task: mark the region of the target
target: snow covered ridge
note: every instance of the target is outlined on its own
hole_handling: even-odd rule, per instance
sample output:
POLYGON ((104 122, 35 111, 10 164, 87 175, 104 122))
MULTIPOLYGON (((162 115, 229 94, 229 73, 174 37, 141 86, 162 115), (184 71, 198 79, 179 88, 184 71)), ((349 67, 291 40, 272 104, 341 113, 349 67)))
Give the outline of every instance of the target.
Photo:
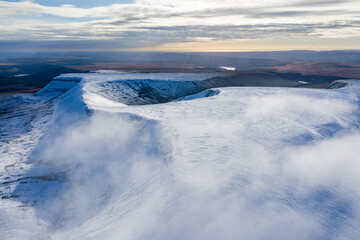
POLYGON ((0 169, 0 234, 5 239, 357 239, 360 234, 359 146, 360 142, 360 84, 354 80, 346 87, 338 89, 313 89, 250 87, 244 88, 232 87, 201 90, 210 75, 184 74, 127 74, 93 73, 62 76, 32 97, 34 101, 22 100, 30 106, 41 99, 46 100, 47 110, 30 122, 32 127, 7 142, 1 142, 0 169), (185 96, 191 89, 196 95, 185 96), (146 93, 136 92, 146 88, 146 93))
POLYGON ((65 74, 56 78, 56 80, 63 81, 69 81, 82 79, 81 85, 84 92, 85 102, 89 103, 93 102, 94 98, 100 100, 100 98, 107 102, 113 101, 111 102, 129 105, 139 105, 161 103, 168 102, 183 97, 201 92, 211 87, 206 80, 216 75, 210 74, 134 74, 136 73, 128 74, 107 74, 102 73, 98 74, 65 74))

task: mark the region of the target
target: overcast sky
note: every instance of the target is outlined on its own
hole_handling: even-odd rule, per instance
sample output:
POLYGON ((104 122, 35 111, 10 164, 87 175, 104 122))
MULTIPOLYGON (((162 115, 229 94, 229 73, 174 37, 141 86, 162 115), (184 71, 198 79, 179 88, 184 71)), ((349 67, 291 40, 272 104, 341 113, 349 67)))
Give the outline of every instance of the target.
POLYGON ((216 51, 295 50, 302 49, 309 50, 360 49, 360 0, 174 0, 122 0, 118 1, 108 0, 97 1, 93 0, 49 0, 13 1, 0 1, 0 51, 36 51, 63 50, 67 51, 80 50, 114 50, 179 51, 216 51))

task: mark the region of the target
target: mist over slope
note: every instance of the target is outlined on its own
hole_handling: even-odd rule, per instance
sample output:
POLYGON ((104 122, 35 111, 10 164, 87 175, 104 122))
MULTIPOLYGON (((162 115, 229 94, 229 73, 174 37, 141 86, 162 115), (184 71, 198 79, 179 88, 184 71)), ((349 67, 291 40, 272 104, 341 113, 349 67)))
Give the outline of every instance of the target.
POLYGON ((17 97, 32 111, 30 98, 48 110, 42 114, 38 114, 29 123, 31 127, 21 132, 20 136, 7 136, 6 142, 1 138, 0 177, 0 233, 7 239, 240 239, 357 239, 360 233, 359 178, 357 171, 359 166, 360 122, 359 104, 360 86, 357 81, 348 81, 348 86, 338 89, 314 89, 255 87, 240 88, 213 81, 220 77, 210 74, 94 74, 63 74, 37 94, 17 97))

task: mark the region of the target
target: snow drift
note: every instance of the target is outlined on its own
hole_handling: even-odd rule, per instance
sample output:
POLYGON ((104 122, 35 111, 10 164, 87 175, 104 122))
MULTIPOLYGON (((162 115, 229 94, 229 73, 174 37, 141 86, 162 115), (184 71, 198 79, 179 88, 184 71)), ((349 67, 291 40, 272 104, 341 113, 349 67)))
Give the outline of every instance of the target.
POLYGON ((17 136, 2 145, 1 170, 0 233, 7 239, 244 239, 357 239, 360 233, 359 178, 357 170, 360 164, 359 100, 360 84, 351 80, 349 86, 339 89, 251 88, 232 87, 208 89, 210 75, 184 74, 124 74, 96 73, 90 74, 74 74, 61 76, 36 96, 46 100, 48 112, 31 121, 33 127, 21 134, 21 142, 17 136))

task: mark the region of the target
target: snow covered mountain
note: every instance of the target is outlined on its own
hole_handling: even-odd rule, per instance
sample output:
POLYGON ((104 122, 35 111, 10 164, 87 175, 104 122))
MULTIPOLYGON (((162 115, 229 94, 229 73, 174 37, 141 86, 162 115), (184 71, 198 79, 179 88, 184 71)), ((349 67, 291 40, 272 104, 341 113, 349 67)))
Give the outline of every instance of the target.
POLYGON ((357 239, 360 234, 360 178, 358 172, 360 168, 360 85, 356 80, 348 81, 347 87, 336 89, 315 89, 248 87, 214 87, 211 74, 147 74, 125 73, 92 73, 88 74, 68 74, 60 76, 36 94, 3 96, 1 100, 0 130, 0 234, 3 239, 357 239))

